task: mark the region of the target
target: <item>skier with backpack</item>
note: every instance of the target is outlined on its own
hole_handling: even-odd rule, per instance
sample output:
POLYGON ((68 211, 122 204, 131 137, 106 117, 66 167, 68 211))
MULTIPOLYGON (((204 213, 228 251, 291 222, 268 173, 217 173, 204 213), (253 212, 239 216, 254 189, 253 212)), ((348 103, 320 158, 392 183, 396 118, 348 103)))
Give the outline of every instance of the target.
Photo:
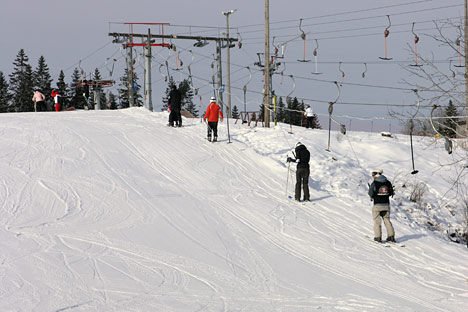
POLYGON ((294 154, 295 158, 288 157, 286 162, 292 162, 296 163, 298 161, 296 173, 295 198, 296 201, 300 201, 301 195, 301 188, 303 189, 304 195, 304 201, 309 201, 310 199, 309 188, 308 183, 310 172, 309 163, 310 157, 310 153, 305 146, 300 142, 298 142, 295 147, 295 152, 294 154))
POLYGON ((390 202, 389 198, 394 195, 393 187, 390 181, 382 174, 384 170, 380 169, 377 169, 370 172, 374 180, 370 186, 368 193, 371 199, 374 203, 372 211, 373 219, 374 241, 378 242, 382 242, 381 236, 382 236, 381 222, 383 220, 387 233, 387 242, 395 242, 395 234, 393 226, 390 220, 390 202))
POLYGON ((205 114, 203 118, 206 123, 207 118, 208 119, 208 123, 207 136, 208 141, 212 141, 212 132, 213 134, 213 142, 217 142, 217 136, 218 138, 217 131, 219 117, 223 122, 223 115, 221 110, 219 106, 216 102, 216 98, 215 97, 211 97, 210 101, 210 105, 208 106, 205 114))

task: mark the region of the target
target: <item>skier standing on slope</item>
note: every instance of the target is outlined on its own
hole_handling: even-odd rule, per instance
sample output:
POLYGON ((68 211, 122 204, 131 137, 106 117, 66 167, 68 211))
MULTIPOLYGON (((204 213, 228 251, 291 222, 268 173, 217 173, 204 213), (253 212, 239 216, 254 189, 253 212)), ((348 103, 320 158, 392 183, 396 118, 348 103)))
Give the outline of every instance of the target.
POLYGON ((55 111, 57 112, 61 110, 61 103, 62 101, 60 93, 57 90, 53 89, 51 95, 54 99, 55 106, 55 111))
POLYGON ((38 90, 37 89, 34 93, 32 100, 34 103, 34 112, 46 110, 45 109, 45 102, 44 104, 45 96, 38 90))
POLYGON ((310 106, 310 104, 306 104, 306 109, 304 115, 306 118, 306 128, 309 128, 313 129, 313 119, 314 117, 313 110, 310 106))
POLYGON ((208 119, 207 139, 210 141, 212 140, 211 137, 212 132, 213 132, 213 142, 216 142, 218 137, 217 132, 218 120, 221 119, 221 123, 223 120, 223 115, 219 107, 216 102, 216 98, 215 97, 211 97, 210 101, 210 105, 208 106, 205 114, 203 118, 206 123, 206 119, 208 119))
POLYGON ((393 226, 390 220, 390 203, 389 198, 394 195, 393 187, 390 181, 383 175, 383 169, 372 170, 371 174, 374 180, 370 186, 368 193, 374 203, 372 211, 373 219, 374 241, 381 242, 382 231, 381 226, 381 220, 382 218, 387 231, 387 242, 395 242, 395 234, 393 226))
POLYGON ((181 105, 182 97, 181 92, 177 89, 176 85, 172 85, 171 88, 169 95, 168 105, 170 108, 169 122, 169 126, 174 127, 174 123, 175 121, 176 127, 181 127, 182 125, 182 121, 180 112, 181 110, 181 105))
POLYGON ((299 161, 297 165, 296 175, 295 196, 295 201, 300 201, 301 195, 301 188, 303 188, 304 194, 304 201, 309 201, 310 197, 308 183, 310 173, 309 164, 310 157, 310 153, 305 146, 301 142, 297 142, 295 149, 295 159, 288 157, 286 162, 295 162, 299 161))

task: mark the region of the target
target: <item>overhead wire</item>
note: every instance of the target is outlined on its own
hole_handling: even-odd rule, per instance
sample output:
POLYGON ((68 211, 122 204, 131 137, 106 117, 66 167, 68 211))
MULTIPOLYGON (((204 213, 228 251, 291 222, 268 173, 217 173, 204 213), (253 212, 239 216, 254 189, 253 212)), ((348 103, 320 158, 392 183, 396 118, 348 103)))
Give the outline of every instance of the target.
MULTIPOLYGON (((317 31, 307 33, 315 36, 322 34, 335 33, 346 32, 357 31, 373 29, 381 29, 387 27, 384 25, 378 25, 374 26, 370 26, 354 28, 339 29, 335 30, 317 31)), ((420 21, 414 21, 419 24, 424 24, 451 20, 460 19, 460 16, 451 17, 420 21)), ((412 22, 408 23, 393 24, 392 27, 406 26, 412 24, 412 22)), ((257 40, 262 39, 262 37, 252 38, 247 37, 244 39, 247 43, 251 40, 257 40)), ((296 34, 292 35, 275 35, 276 38, 287 37, 295 36, 296 34)), ((436 27, 427 29, 426 30, 438 29, 436 27)), ((323 37, 318 39, 329 39, 323 37)), ((397 31, 398 33, 402 31, 397 31)), ((381 32, 378 34, 381 35, 381 32)), ((304 25, 307 26, 309 25, 304 25)))
MULTIPOLYGON (((360 120, 364 121, 381 120, 391 121, 392 120, 429 120, 431 117, 368 117, 364 117, 345 115, 335 115, 335 118, 342 118, 360 120)), ((415 104, 386 104, 364 103, 355 103, 341 102, 337 102, 334 104, 356 105, 391 106, 413 107, 415 104)), ((192 77, 198 81, 203 83, 205 87, 213 87, 211 81, 207 79, 192 75, 192 77)), ((327 101, 323 101, 319 100, 303 98, 295 97, 299 100, 305 100, 307 101, 328 103, 327 101)), ((432 117, 434 119, 438 119, 455 118, 459 117, 458 115, 453 117, 432 117)), ((248 104, 257 104, 259 105, 263 102, 257 101, 252 101, 248 104)), ((289 109, 290 108, 283 108, 284 110, 293 111, 297 112, 302 113, 302 111, 289 109)), ((247 91, 249 92, 258 94, 262 94, 262 92, 250 90, 247 91)), ((241 103, 239 98, 235 94, 231 94, 238 100, 240 104, 241 103)), ((181 73, 188 76, 189 74, 182 70, 181 69, 181 73)), ((319 116, 329 116, 325 114, 315 113, 319 116)), ((230 87, 233 89, 237 89, 241 90, 241 88, 235 87, 230 87)), ((201 94, 207 94, 212 91, 208 91, 201 94)), ((431 107, 427 106, 421 105, 421 107, 431 107)), ((403 89, 406 90, 414 90, 412 89, 403 89)))
MULTIPOLYGON (((345 85, 356 86, 368 87, 379 88, 394 89, 392 90, 408 91, 412 89, 407 88, 394 87, 388 86, 383 86, 364 84, 344 83, 345 85)), ((392 106, 388 104, 364 103, 345 103, 337 102, 337 104, 356 105, 379 105, 392 106)), ((198 77, 193 77, 199 80, 205 82, 205 86, 213 87, 211 80, 205 79, 198 77)), ((318 79, 308 78, 295 76, 300 79, 305 79, 321 81, 326 82, 333 82, 331 81, 326 81, 318 79)), ((239 67, 239 71, 245 69, 245 65, 231 64, 239 67)), ((401 5, 406 5, 425 2, 431 2, 432 0, 427 1, 418 1, 411 3, 405 4, 401 5)), ((198 53, 194 53, 205 58, 212 60, 211 57, 207 56, 198 53)), ((372 10, 373 9, 359 10, 360 12, 372 10)), ((408 106, 403 104, 393 104, 399 106, 408 106)), ((408 12, 398 13, 401 14, 408 14, 408 12)), ((432 8, 426 10, 433 10, 438 8, 432 8)), ((263 94, 260 92, 254 92, 258 94, 263 94)), ((341 13, 339 14, 333 14, 336 15, 345 14, 341 13)), ((420 12, 425 10, 417 10, 420 12)), ((222 59, 221 62, 226 63, 222 59)), ((241 89, 235 87, 233 89, 241 89)), ((312 100, 312 101, 320 102, 316 100, 312 100)), ((249 90, 250 93, 254 91, 249 90)), ((453 7, 452 5, 447 7, 453 7)), ((397 64, 397 61, 393 62, 397 64)), ((369 64, 373 64, 370 61, 369 64)), ((310 100, 309 98, 304 100, 310 100)), ((397 6, 402 6, 400 5, 394 5, 397 6)), ((410 12, 415 12, 414 10, 410 12)), ((182 27, 184 25, 179 25, 182 27)), ((298 38, 301 36, 297 36, 298 38)), ((243 78, 239 78, 239 80, 243 78)))
MULTIPOLYGON (((380 36, 383 34, 380 32, 378 33, 367 33, 363 34, 347 35, 342 36, 326 37, 318 37, 313 39, 315 39, 323 41, 324 40, 344 39, 351 38, 363 37, 374 36, 380 36)), ((417 29, 420 31, 437 30, 437 28, 436 27, 433 27, 429 28, 417 29)), ((300 34, 299 36, 296 36, 289 40, 285 41, 285 43, 287 43, 295 41, 299 38, 300 38, 300 34)), ((397 33, 405 33, 409 32, 406 30, 401 30, 403 31, 393 31, 392 34, 397 33)), ((259 41, 257 42, 248 42, 251 44, 259 44, 264 43, 259 41)), ((306 32, 306 34, 311 34, 311 32, 306 32)), ((250 39, 244 39, 244 41, 248 41, 250 39)), ((457 26, 452 26, 450 27, 454 28, 457 26)))
MULTIPOLYGON (((302 20, 316 19, 320 18, 336 16, 345 15, 364 12, 372 11, 376 10, 393 8, 394 7, 405 6, 427 2, 431 2, 436 0, 418 0, 420 1, 409 2, 400 4, 390 5, 378 7, 363 9, 351 11, 336 13, 318 16, 310 17, 306 17, 302 20)), ((269 24, 279 24, 284 23, 297 22, 298 20, 299 19, 294 19, 292 20, 288 20, 272 22, 269 24)), ((255 26, 264 26, 264 24, 249 24, 251 25, 238 26, 238 28, 245 28, 255 26)))
MULTIPOLYGON (((336 105, 344 105, 367 106, 404 107, 410 107, 414 104, 406 104, 384 103, 374 103, 352 102, 337 102, 336 105)), ((381 88, 394 90, 407 91, 412 91, 412 88, 407 88, 388 86, 376 85, 357 83, 344 82, 343 85, 359 86, 364 87, 381 88)), ((198 80, 204 82, 204 86, 200 87, 199 89, 206 87, 213 88, 211 81, 197 76, 192 75, 193 78, 198 80)), ((317 81, 328 83, 334 83, 334 81, 329 80, 298 76, 294 76, 295 78, 302 79, 317 81)), ((311 102, 324 103, 328 104, 330 102, 324 100, 296 97, 300 100, 307 101, 311 102)), ((193 53, 203 57, 211 60, 211 57, 198 53, 193 53)), ((248 90, 248 92, 258 94, 263 94, 258 91, 248 90)), ((241 87, 232 86, 233 89, 241 90, 241 87)), ((237 80, 233 81, 233 82, 246 78, 246 76, 242 76, 237 80)), ((243 67, 233 73, 246 69, 243 67)), ((421 105, 421 107, 433 107, 429 106, 421 105)), ((256 68, 257 72, 261 72, 262 71, 256 68)), ((200 61, 194 62, 196 63, 202 62, 200 61)), ((184 72, 184 75, 188 75, 188 74, 184 72)), ((348 118, 352 118, 349 115, 348 118)), ((158 80, 161 81, 162 79, 158 80)))
MULTIPOLYGON (((384 18, 388 15, 374 15, 376 16, 360 17, 331 21, 327 21, 309 24, 304 24, 303 27, 314 26, 333 24, 350 22, 367 20, 370 19, 375 19, 384 18)), ((436 10, 452 8, 457 7, 462 7, 464 4, 454 4, 456 5, 451 5, 432 8, 421 9, 409 11, 393 13, 390 15, 395 16, 404 15, 424 12, 436 10)), ((296 26, 286 26, 288 27, 274 28, 270 28, 270 31, 288 29, 298 27, 296 26)), ((261 32, 264 30, 256 30, 254 31, 244 31, 243 34, 261 32)), ((300 20, 298 19, 294 20, 289 21, 291 22, 297 22, 300 20)), ((241 26, 237 26, 237 28, 241 28, 241 26)), ((303 17, 302 20, 306 20, 303 17)))

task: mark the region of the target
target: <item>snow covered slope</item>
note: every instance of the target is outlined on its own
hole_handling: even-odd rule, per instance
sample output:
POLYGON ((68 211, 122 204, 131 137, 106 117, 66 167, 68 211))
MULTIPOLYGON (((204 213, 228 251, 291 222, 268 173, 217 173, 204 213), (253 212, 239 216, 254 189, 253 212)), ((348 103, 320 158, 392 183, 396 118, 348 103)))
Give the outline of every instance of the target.
POLYGON ((199 119, 184 119, 184 128, 167 128, 167 113, 149 113, 141 107, 118 111, 82 111, 55 113, 0 114, 0 193, 1 203, 0 234, 0 311, 373 311, 465 311, 468 304, 467 248, 447 241, 444 228, 461 226, 463 218, 457 210, 454 217, 447 206, 457 209, 456 203, 448 203, 444 194, 449 186, 450 169, 438 170, 438 163, 450 160, 440 144, 427 145, 423 139, 416 139, 415 152, 418 175, 409 175, 412 168, 408 137, 389 138, 374 134, 351 132, 345 137, 332 131, 331 152, 326 151, 329 131, 297 128, 289 135, 287 125, 267 129, 230 124, 232 144, 228 144, 225 124, 220 125, 220 143, 205 141, 206 129, 199 119), (367 195, 368 171, 379 167, 397 186, 398 193, 393 202, 392 219, 398 240, 407 247, 384 247, 368 240, 365 235, 372 236, 371 205, 367 195), (311 203, 297 203, 287 198, 294 188, 284 160, 296 141, 302 141, 311 151, 311 203), (407 199, 411 186, 421 182, 428 184, 423 206, 419 209, 407 199), (427 225, 428 220, 442 230, 433 232, 427 225))

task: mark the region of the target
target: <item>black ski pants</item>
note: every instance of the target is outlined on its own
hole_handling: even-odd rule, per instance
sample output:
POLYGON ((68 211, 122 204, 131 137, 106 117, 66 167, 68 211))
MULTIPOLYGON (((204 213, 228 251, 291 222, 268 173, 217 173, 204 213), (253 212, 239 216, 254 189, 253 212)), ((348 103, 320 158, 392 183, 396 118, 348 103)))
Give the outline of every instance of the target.
POLYGON ((214 140, 215 139, 217 139, 218 134, 217 132, 218 122, 208 122, 207 133, 207 138, 211 140, 211 135, 213 131, 214 140))
POLYGON ((311 116, 313 117, 306 117, 306 128, 313 128, 313 118, 315 117, 311 116))
POLYGON ((299 201, 301 197, 301 188, 303 189, 304 195, 304 200, 310 200, 308 181, 309 180, 310 170, 309 168, 297 168, 296 173, 295 197, 295 199, 299 201))
POLYGON ((182 124, 181 115, 179 110, 171 110, 171 112, 169 116, 169 124, 172 128, 174 125, 174 121, 176 125, 177 126, 182 126, 182 124))

